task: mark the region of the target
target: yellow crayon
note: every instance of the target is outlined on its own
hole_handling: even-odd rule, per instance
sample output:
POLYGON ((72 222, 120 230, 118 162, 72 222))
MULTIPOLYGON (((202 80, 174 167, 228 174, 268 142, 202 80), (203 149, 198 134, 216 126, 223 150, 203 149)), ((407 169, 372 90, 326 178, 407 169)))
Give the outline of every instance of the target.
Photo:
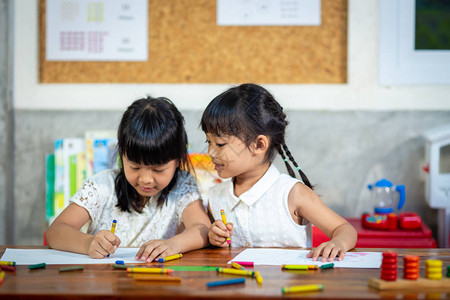
POLYGON ((0 261, 0 265, 2 265, 15 266, 16 264, 16 262, 12 261, 0 261))
POLYGON ((117 221, 115 220, 113 220, 111 228, 111 231, 114 235, 115 232, 117 221))
POLYGON ((259 271, 255 271, 255 278, 258 284, 261 285, 262 285, 263 281, 263 280, 262 276, 261 276, 259 271))
MULTIPOLYGON (((227 222, 224 210, 222 208, 220 211, 223 223, 226 225, 227 225, 227 222)), ((231 241, 229 237, 228 236, 226 240, 228 244, 231 244, 231 241)))
POLYGON ((316 265, 292 265, 284 264, 280 266, 282 269, 291 270, 317 270, 319 267, 316 265))
MULTIPOLYGON (((111 232, 114 234, 115 233, 116 225, 117 221, 115 220, 113 220, 111 228, 111 232)), ((110 257, 110 254, 108 254, 107 257, 110 257)))
POLYGON ((130 273, 159 273, 164 274, 171 273, 174 271, 170 269, 160 268, 152 268, 138 267, 134 267, 132 268, 127 268, 127 272, 130 273))
POLYGON ((245 269, 246 268, 241 265, 235 262, 231 262, 232 267, 236 268, 234 269, 245 270, 245 269))
POLYGON ((163 258, 159 258, 158 261, 160 263, 168 261, 177 259, 182 257, 183 256, 180 252, 179 254, 168 256, 163 258))
POLYGON ((281 290, 283 294, 286 293, 306 292, 317 291, 323 290, 323 284, 308 284, 310 285, 291 286, 287 286, 282 288, 281 290))
POLYGON ((5 275, 5 273, 6 272, 2 271, 0 273, 0 283, 2 283, 4 279, 5 275))
POLYGON ((136 280, 141 281, 154 281, 173 282, 181 282, 181 277, 167 276, 162 277, 157 275, 137 274, 133 274, 133 278, 136 280))
POLYGON ((254 276, 256 272, 244 270, 240 270, 228 268, 218 268, 215 270, 219 273, 235 275, 238 275, 243 276, 241 275, 248 276, 254 276))

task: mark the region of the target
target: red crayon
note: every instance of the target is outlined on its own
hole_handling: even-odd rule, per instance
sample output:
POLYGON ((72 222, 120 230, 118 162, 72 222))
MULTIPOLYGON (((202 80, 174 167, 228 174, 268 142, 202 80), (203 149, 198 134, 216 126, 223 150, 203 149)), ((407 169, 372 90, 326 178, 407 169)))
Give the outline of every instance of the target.
POLYGON ((14 272, 16 271, 16 267, 14 266, 12 266, 0 265, 0 269, 3 270, 14 272))
POLYGON ((242 266, 254 267, 252 266, 254 266, 254 262, 238 261, 233 261, 236 263, 242 266))

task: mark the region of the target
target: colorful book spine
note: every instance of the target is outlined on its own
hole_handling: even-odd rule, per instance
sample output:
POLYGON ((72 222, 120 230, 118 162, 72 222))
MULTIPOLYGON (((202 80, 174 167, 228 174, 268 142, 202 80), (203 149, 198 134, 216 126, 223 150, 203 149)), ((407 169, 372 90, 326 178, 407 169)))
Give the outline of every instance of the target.
POLYGON ((46 157, 46 219, 49 224, 51 222, 50 221, 53 217, 55 215, 54 204, 55 180, 55 155, 53 154, 48 154, 46 157))

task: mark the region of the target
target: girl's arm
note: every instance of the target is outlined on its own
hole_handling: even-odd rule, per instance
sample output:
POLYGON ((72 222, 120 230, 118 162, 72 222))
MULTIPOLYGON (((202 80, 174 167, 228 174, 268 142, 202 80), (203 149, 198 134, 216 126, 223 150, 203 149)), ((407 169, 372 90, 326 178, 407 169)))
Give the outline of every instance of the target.
POLYGON ((346 252, 355 246, 357 238, 356 230, 343 218, 326 206, 317 195, 308 187, 302 183, 298 183, 292 188, 288 198, 289 208, 294 219, 298 218, 299 221, 303 217, 316 226, 330 238, 330 241, 323 243, 316 248, 311 250, 306 257, 311 257, 316 261, 322 255, 322 261, 332 261, 338 256, 338 260, 342 260, 346 252))
POLYGON ((49 246, 55 249, 74 252, 88 255, 93 258, 102 258, 111 253, 114 253, 115 249, 120 245, 120 239, 108 230, 102 230, 95 236, 80 232, 81 227, 90 219, 89 213, 83 208, 72 202, 54 221, 46 232, 46 239, 49 246))
POLYGON ((146 243, 140 248, 135 258, 143 260, 151 262, 156 259, 205 247, 209 245, 208 238, 208 230, 211 223, 201 201, 197 200, 189 204, 183 211, 182 217, 185 229, 182 233, 178 234, 167 240, 153 240, 146 243))

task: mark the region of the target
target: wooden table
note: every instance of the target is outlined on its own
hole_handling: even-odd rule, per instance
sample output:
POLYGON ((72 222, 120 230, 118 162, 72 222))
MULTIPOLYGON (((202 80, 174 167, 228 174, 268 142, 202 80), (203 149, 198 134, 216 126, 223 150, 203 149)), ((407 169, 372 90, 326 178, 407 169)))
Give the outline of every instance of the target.
MULTIPOLYGON (((84 271, 59 273, 59 265, 49 265, 44 269, 30 271, 26 266, 17 266, 16 273, 6 272, 6 277, 0 288, 0 299, 47 299, 51 298, 66 299, 73 299, 77 298, 90 299, 98 298, 119 299, 230 299, 238 300, 242 299, 313 298, 336 299, 429 299, 450 298, 450 287, 437 290, 379 291, 368 286, 368 278, 373 277, 379 277, 380 269, 363 269, 337 268, 319 271, 312 271, 305 273, 298 273, 283 271, 277 266, 256 266, 254 270, 259 270, 265 282, 260 287, 254 279, 248 278, 244 284, 211 288, 204 286, 208 282, 232 277, 228 275, 220 275, 215 272, 195 271, 176 271, 176 276, 183 277, 180 284, 136 281, 128 276, 126 271, 114 269, 109 264, 84 265, 84 271), (314 284, 324 284, 324 291, 297 294, 281 295, 281 287, 289 285, 314 284)), ((227 266, 227 262, 241 252, 245 248, 208 248, 187 253, 179 260, 168 262, 165 265, 199 266, 227 266)), ((450 249, 390 249, 397 251, 399 255, 399 262, 398 277, 402 276, 402 256, 406 254, 420 255, 420 276, 424 277, 424 261, 429 258, 442 260, 444 267, 450 264, 450 249)), ((387 249, 354 249, 359 252, 368 252, 372 251, 381 252, 387 249)), ((0 256, 4 252, 7 246, 0 246, 0 256)), ((17 246, 12 248, 44 248, 42 247, 21 247, 17 246)))

